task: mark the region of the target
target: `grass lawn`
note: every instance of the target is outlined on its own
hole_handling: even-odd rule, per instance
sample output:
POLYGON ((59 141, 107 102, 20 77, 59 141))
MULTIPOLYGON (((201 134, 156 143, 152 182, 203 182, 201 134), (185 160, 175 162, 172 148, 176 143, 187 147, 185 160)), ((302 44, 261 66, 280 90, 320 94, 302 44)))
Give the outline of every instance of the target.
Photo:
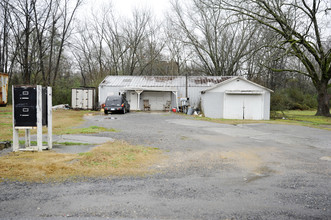
POLYGON ((150 166, 155 163, 163 157, 159 149, 148 147, 130 145, 126 142, 116 141, 112 143, 106 143, 101 146, 97 147, 86 153, 72 154, 62 154, 51 151, 37 152, 18 152, 7 155, 1 157, 0 164, 0 182, 5 180, 14 181, 41 182, 47 182, 73 180, 81 180, 85 178, 103 178, 115 176, 142 176, 153 172, 150 166))
MULTIPOLYGON (((117 132, 113 129, 108 129, 100 127, 92 126, 88 128, 72 128, 80 125, 83 121, 83 116, 87 114, 91 113, 91 111, 85 111, 63 110, 57 110, 53 112, 53 135, 72 134, 88 133, 111 132, 117 132)), ((0 141, 11 141, 13 136, 12 119, 12 106, 8 105, 7 107, 0 107, 0 141)), ((43 128, 43 133, 47 133, 47 128, 43 128)), ((32 134, 36 134, 36 129, 32 129, 32 134)), ((24 136, 24 132, 20 132, 20 136, 24 136)))
POLYGON ((311 127, 328 130, 331 130, 331 117, 317 116, 315 116, 317 110, 313 111, 309 111, 291 110, 292 111, 277 112, 277 114, 283 116, 280 118, 276 119, 272 119, 271 118, 270 123, 291 124, 305 126, 311 127))
POLYGON ((221 119, 214 119, 202 117, 195 116, 194 115, 195 119, 215 122, 219 123, 230 124, 238 124, 261 123, 285 124, 298 125, 312 127, 316 128, 330 130, 331 132, 331 117, 317 116, 315 116, 316 112, 317 111, 304 111, 290 110, 292 111, 276 112, 277 118, 278 119, 272 119, 267 121, 261 120, 262 121, 254 120, 243 120, 221 119))
MULTIPOLYGON (((113 143, 107 143, 97 147, 86 153, 74 154, 63 154, 52 151, 34 152, 14 152, 0 157, 0 181, 21 181, 38 182, 61 181, 94 177, 127 176, 145 175, 151 172, 150 166, 163 157, 161 151, 152 147, 134 146, 117 140, 113 143)), ((83 116, 92 113, 89 111, 57 110, 53 112, 53 134, 59 135, 62 134, 77 134, 107 132, 118 132, 113 129, 107 129, 102 127, 92 126, 88 128, 72 128, 78 126, 84 121, 83 116)), ((8 106, 0 108, 0 141, 12 141, 12 107, 8 106)), ((60 143, 70 148, 70 145, 78 145, 81 143, 67 143, 60 143)), ((36 133, 36 130, 32 130, 32 134, 36 133)), ((24 136, 24 132, 20 132, 20 135, 24 136)))

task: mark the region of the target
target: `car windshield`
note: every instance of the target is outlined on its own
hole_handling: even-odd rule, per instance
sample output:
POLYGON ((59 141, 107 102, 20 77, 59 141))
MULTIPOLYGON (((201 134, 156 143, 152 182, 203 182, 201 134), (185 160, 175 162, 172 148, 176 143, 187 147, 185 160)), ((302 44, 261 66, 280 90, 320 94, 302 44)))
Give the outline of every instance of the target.
POLYGON ((119 97, 108 97, 106 101, 106 104, 107 106, 112 105, 123 104, 121 102, 121 98, 119 97))

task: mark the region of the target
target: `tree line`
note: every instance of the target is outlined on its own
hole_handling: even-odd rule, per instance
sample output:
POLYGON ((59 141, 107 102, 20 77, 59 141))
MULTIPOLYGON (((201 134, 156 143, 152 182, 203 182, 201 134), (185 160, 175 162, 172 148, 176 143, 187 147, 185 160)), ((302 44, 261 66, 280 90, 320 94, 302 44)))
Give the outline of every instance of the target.
MULTIPOLYGON (((184 1, 170 0, 172 7, 162 19, 147 9, 135 9, 129 17, 120 16, 111 4, 104 5, 102 9, 93 11, 83 18, 77 15, 84 4, 84 0, 1 0, 0 5, 0 72, 9 73, 11 83, 52 85, 59 95, 65 96, 69 94, 65 92, 71 86, 97 86, 106 75, 195 75, 228 76, 242 75, 275 91, 275 100, 282 99, 289 94, 295 94, 293 88, 302 93, 300 100, 301 104, 316 95, 316 102, 310 101, 304 104, 309 107, 317 107, 317 115, 330 116, 331 40, 331 28, 329 23, 331 16, 331 2, 324 0, 191 0, 184 1)), ((272 106, 277 106, 278 101, 272 106)))

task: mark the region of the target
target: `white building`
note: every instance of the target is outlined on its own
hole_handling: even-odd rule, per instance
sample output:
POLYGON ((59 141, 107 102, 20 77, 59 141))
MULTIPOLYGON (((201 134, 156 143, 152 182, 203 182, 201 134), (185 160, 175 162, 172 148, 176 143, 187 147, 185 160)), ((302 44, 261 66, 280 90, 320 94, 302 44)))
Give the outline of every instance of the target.
POLYGON ((202 109, 206 117, 214 118, 235 119, 270 120, 270 94, 271 90, 262 86, 252 82, 242 77, 233 77, 218 84, 208 89, 202 91, 201 99, 201 103, 202 109))
POLYGON ((201 91, 206 90, 221 82, 231 78, 232 77, 212 76, 136 76, 107 76, 100 84, 98 88, 99 96, 99 104, 105 103, 107 96, 113 95, 117 95, 120 93, 126 93, 126 96, 132 110, 144 110, 144 101, 148 100, 150 106, 150 110, 163 110, 166 103, 171 103, 171 107, 176 108, 181 105, 180 99, 188 96, 191 107, 197 107, 200 105, 201 91))

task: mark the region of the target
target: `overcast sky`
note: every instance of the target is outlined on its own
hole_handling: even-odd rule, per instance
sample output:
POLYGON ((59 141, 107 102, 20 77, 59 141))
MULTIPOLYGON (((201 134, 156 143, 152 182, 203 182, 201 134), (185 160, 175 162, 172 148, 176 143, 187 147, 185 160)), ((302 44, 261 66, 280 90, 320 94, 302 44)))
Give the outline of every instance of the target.
POLYGON ((169 10, 170 6, 170 0, 85 0, 85 4, 83 7, 83 14, 87 15, 86 12, 89 12, 92 7, 94 9, 92 10, 102 9, 102 7, 104 7, 108 4, 112 4, 115 11, 121 15, 124 16, 129 16, 132 14, 132 10, 136 8, 143 8, 150 9, 152 12, 156 17, 161 16, 163 16, 166 11, 169 10))

